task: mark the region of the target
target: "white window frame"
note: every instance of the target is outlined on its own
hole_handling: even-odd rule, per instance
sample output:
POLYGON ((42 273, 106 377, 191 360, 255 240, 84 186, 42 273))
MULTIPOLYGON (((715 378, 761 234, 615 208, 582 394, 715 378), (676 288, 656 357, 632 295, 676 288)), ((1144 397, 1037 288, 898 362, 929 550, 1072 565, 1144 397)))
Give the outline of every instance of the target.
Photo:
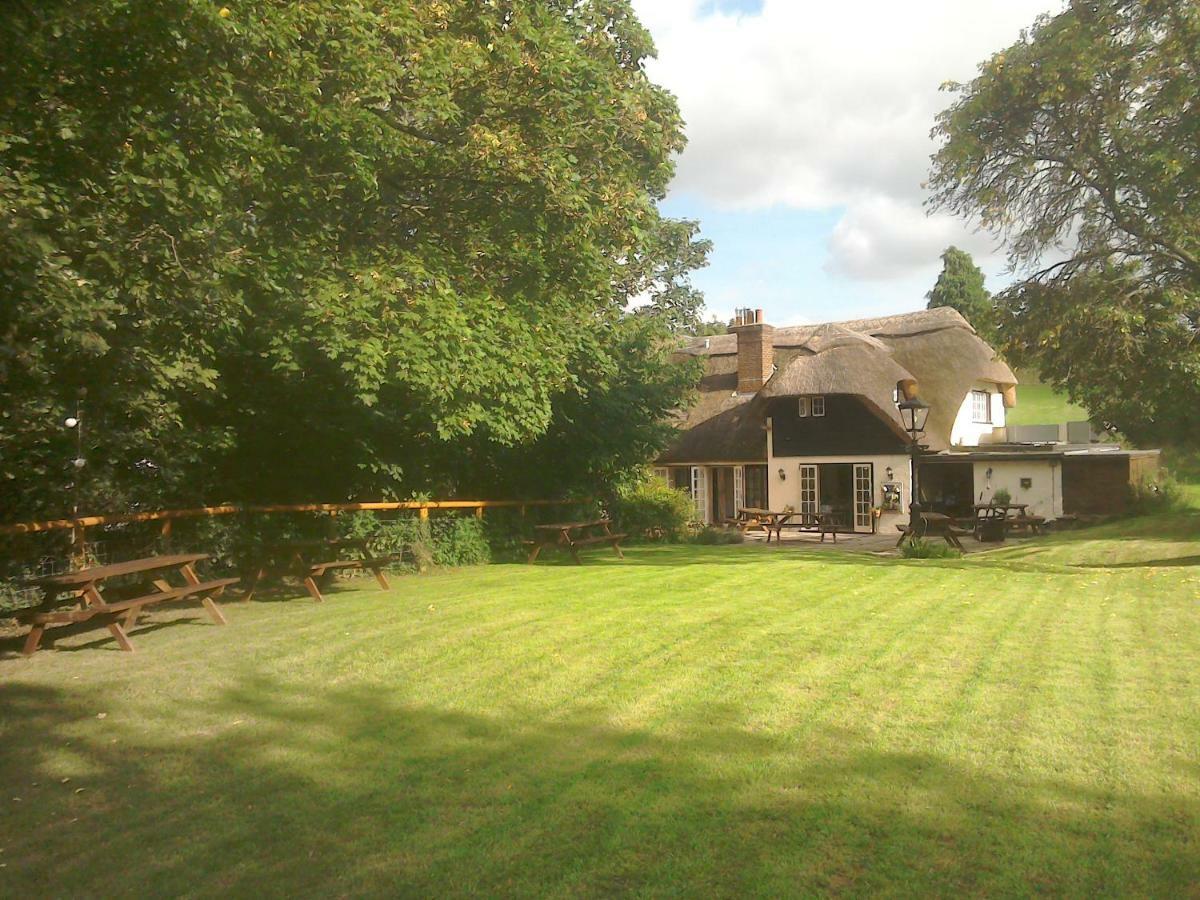
POLYGON ((819 471, 817 465, 801 465, 799 469, 800 473, 800 513, 816 514, 819 510, 819 471))
POLYGON ((811 415, 814 417, 825 417, 825 395, 816 395, 811 398, 811 415))
POLYGON ((992 424, 991 393, 985 390, 972 389, 971 394, 971 418, 973 424, 992 424), (980 406, 982 406, 982 413, 985 417, 981 418, 980 406))
POLYGON ((745 507, 744 490, 744 468, 741 466, 735 466, 733 472, 734 513, 736 517, 741 509, 745 507))
POLYGON ((870 531, 872 524, 872 511, 874 504, 874 492, 873 463, 855 463, 853 470, 853 495, 854 531, 870 531))
POLYGON ((697 520, 704 524, 708 524, 710 520, 707 501, 708 494, 707 485, 708 472, 706 467, 692 466, 691 471, 691 493, 695 507, 697 520))
POLYGON ((798 397, 797 415, 801 418, 809 417, 810 408, 809 397, 798 397))

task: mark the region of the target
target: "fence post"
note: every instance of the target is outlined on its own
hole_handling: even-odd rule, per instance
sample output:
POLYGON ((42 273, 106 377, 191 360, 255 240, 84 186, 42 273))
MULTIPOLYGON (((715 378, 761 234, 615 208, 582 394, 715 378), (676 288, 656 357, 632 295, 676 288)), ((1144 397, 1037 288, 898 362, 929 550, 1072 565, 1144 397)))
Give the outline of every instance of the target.
POLYGON ((160 530, 160 552, 170 552, 171 546, 171 542, 172 526, 173 520, 168 518, 163 520, 160 530))
POLYGON ((87 556, 86 551, 86 528, 76 520, 72 525, 72 564, 77 567, 81 567, 85 565, 87 556))
POLYGON ((482 505, 475 508, 474 516, 478 519, 483 519, 484 515, 484 508, 482 505))

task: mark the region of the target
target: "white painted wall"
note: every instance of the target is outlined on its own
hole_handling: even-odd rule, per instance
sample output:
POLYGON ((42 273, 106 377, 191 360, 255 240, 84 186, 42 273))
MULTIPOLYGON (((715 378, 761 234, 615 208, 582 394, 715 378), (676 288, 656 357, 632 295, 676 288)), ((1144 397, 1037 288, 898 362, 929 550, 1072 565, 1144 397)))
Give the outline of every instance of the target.
POLYGON ((873 506, 882 506, 882 484, 887 481, 886 471, 889 466, 893 469, 893 480, 902 484, 901 510, 897 512, 883 514, 878 523, 878 532, 894 532, 894 524, 907 522, 911 485, 910 458, 903 454, 868 456, 775 457, 772 430, 767 430, 767 475, 769 508, 778 511, 787 507, 800 508, 800 466, 827 463, 871 463, 873 467, 873 506), (779 477, 780 467, 784 470, 785 479, 779 477))
POLYGON ((1062 467, 1057 461, 1049 460, 974 462, 975 503, 989 502, 998 488, 1007 488, 1014 503, 1029 504, 1029 513, 1050 519, 1063 516, 1062 481, 1062 467), (1022 478, 1030 478, 1032 483, 1031 488, 1023 488, 1020 483, 1022 478), (990 469, 991 473, 990 479, 987 474, 990 469))
POLYGON ((957 446, 978 446, 983 438, 990 436, 993 429, 1005 426, 1005 409, 999 385, 993 382, 980 382, 973 383, 957 413, 951 434, 951 444, 957 446), (992 423, 977 423, 973 421, 972 400, 971 390, 983 390, 989 392, 992 423))

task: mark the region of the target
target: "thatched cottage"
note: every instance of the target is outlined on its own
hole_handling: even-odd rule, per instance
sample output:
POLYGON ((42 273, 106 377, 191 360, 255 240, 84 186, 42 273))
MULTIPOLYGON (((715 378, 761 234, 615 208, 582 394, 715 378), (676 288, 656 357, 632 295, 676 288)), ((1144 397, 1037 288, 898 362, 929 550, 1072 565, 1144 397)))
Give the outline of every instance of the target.
POLYGON ((709 523, 730 520, 741 506, 837 513, 845 531, 866 532, 906 519, 912 481, 907 436, 897 406, 900 384, 916 384, 920 398, 930 406, 920 480, 923 503, 961 515, 1002 487, 1036 514, 1054 519, 1070 512, 1106 511, 1126 499, 1122 486, 1157 464, 1156 451, 1130 452, 1111 445, 1008 442, 1004 415, 1017 401, 1017 377, 956 310, 941 308, 892 316, 810 326, 775 328, 763 321, 762 310, 741 310, 726 334, 690 339, 679 352, 703 358, 704 372, 695 404, 681 416, 679 439, 656 461, 657 473, 693 496, 699 519, 709 523))

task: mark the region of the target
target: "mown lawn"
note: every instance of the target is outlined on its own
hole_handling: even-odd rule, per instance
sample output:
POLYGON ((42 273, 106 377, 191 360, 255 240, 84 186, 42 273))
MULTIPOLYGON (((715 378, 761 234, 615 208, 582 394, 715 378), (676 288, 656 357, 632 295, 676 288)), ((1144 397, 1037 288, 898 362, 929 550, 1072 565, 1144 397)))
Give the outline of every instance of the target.
POLYGON ((1022 381, 1017 390, 1017 406, 1006 411, 1005 420, 1008 425, 1025 425, 1056 424, 1074 421, 1086 421, 1089 417, 1087 410, 1070 402, 1066 395, 1057 392, 1052 386, 1034 382, 1025 383, 1025 375, 1020 375, 1022 381))
POLYGON ((636 549, 624 563, 597 552, 585 565, 498 566, 396 580, 394 590, 342 589, 320 607, 305 599, 227 605, 231 626, 218 629, 196 610, 156 614, 135 638, 139 653, 123 656, 94 631, 24 661, 9 651, 0 663, 0 880, 5 895, 611 895, 967 894, 1196 895, 1200 889, 1200 546, 1194 516, 1149 520, 1154 545, 1130 552, 1120 529, 1077 534, 959 561, 908 562, 750 546, 636 549))

